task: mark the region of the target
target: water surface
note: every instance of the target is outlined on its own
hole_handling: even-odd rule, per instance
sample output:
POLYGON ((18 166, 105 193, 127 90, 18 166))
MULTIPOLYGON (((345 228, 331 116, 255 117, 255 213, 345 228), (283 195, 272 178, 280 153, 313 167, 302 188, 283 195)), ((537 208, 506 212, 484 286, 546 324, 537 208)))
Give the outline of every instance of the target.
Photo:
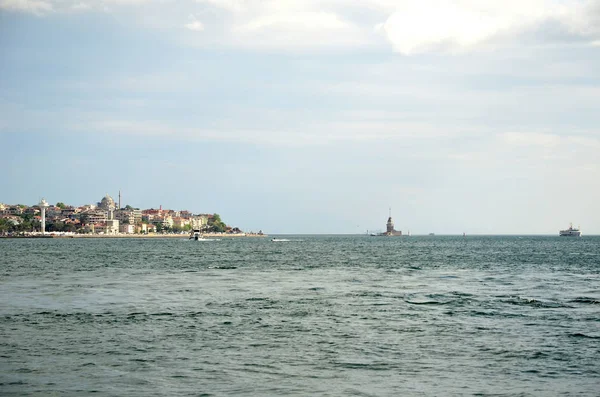
POLYGON ((554 395, 597 396, 600 389, 600 238, 587 236, 577 239, 553 237, 453 237, 435 236, 400 238, 357 236, 285 236, 290 242, 275 242, 260 238, 197 242, 180 239, 0 239, 0 395, 118 396, 207 395, 297 395, 360 396, 409 395, 554 395))

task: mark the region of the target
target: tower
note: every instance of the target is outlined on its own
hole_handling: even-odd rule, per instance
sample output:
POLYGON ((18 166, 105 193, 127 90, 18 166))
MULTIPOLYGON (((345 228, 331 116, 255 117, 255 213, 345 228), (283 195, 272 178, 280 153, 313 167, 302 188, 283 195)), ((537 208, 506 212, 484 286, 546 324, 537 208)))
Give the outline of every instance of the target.
POLYGON ((121 202, 121 191, 119 190, 118 204, 118 208, 119 210, 122 209, 121 202))
POLYGON ((42 199, 38 205, 39 205, 41 212, 41 231, 44 236, 45 233, 45 229, 46 213, 46 209, 50 206, 47 202, 43 197, 42 199))
POLYGON ((391 207, 389 210, 389 217, 387 222, 386 227, 387 234, 392 235, 394 231, 394 224, 391 215, 391 207))

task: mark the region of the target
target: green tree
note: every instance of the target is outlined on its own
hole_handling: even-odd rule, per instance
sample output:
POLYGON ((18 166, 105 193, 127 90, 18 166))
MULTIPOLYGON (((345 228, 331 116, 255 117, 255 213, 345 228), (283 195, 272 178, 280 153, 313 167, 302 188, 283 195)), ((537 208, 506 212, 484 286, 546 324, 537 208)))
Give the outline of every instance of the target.
POLYGON ((171 229, 172 232, 175 233, 179 233, 183 230, 180 226, 174 225, 171 229))
POLYGON ((61 208, 59 209, 64 209, 68 206, 62 202, 57 202, 55 206, 61 208))
POLYGON ((5 233, 13 230, 13 227, 14 225, 6 219, 0 219, 0 233, 5 233))
POLYGON ((80 223, 83 225, 87 225, 89 221, 89 215, 84 213, 80 215, 80 223))
POLYGON ((63 222, 55 221, 57 222, 49 223, 47 226, 47 231, 52 232, 63 232, 65 228, 65 224, 63 222))
POLYGON ((208 223, 208 230, 211 232, 224 232, 226 229, 226 225, 221 219, 220 215, 215 213, 212 217, 209 218, 208 223))

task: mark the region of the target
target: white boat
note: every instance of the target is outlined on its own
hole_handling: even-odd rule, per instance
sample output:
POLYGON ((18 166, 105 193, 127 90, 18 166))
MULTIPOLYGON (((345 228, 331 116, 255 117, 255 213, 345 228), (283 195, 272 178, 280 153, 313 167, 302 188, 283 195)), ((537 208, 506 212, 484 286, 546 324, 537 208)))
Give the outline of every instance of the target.
POLYGON ((287 242, 291 241, 289 239, 273 238, 270 240, 273 242, 287 242))
POLYGON ((580 228, 573 228, 572 224, 570 224, 569 228, 565 230, 560 230, 559 232, 559 236, 577 237, 581 237, 582 234, 580 228))
POLYGON ((192 240, 192 239, 195 241, 220 241, 220 239, 216 239, 206 238, 204 236, 200 230, 193 230, 190 234, 189 239, 192 240))

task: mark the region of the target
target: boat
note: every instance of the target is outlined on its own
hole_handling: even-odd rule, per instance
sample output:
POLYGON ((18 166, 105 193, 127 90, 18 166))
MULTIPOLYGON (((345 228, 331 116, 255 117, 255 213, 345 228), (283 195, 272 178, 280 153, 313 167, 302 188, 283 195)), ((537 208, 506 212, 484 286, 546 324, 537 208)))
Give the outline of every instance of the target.
POLYGON ((220 239, 215 239, 205 238, 201 230, 197 229, 193 230, 192 230, 189 237, 189 240, 200 241, 220 241, 220 239))
POLYGON ((291 241, 289 239, 273 238, 270 240, 273 242, 287 242, 291 241))
POLYGON ((572 223, 571 223, 568 229, 559 231, 559 236, 576 237, 581 237, 582 234, 580 228, 573 228, 572 223))

